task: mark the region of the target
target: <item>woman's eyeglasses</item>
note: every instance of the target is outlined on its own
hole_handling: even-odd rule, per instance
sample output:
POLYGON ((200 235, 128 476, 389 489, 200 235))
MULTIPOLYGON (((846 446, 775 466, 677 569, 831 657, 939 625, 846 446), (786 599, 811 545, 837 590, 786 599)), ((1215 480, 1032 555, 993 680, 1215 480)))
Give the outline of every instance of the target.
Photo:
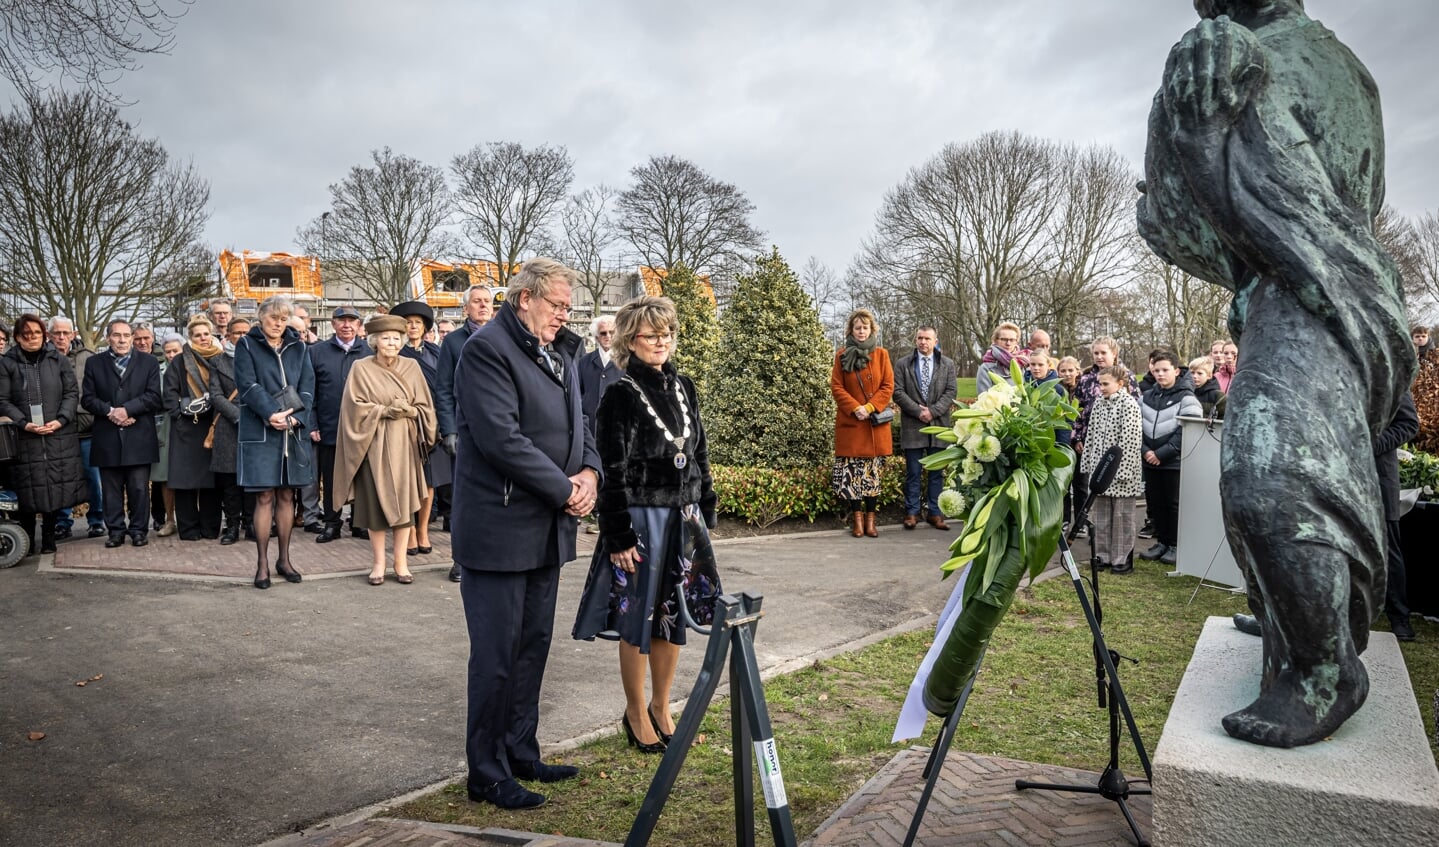
POLYGON ((671 332, 662 334, 642 334, 634 337, 641 339, 654 346, 673 343, 675 339, 675 334, 671 332))

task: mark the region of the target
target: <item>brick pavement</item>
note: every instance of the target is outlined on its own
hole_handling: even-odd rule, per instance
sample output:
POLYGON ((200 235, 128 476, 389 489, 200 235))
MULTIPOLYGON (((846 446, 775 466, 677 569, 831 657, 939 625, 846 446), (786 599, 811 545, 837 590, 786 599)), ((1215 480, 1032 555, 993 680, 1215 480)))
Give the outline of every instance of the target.
POLYGON ((470 827, 440 825, 408 820, 373 819, 288 843, 292 847, 617 847, 604 842, 543 835, 491 828, 482 830, 470 827))
MULTIPOLYGON (((1135 844, 1133 835, 1116 804, 1099 796, 1048 791, 1015 791, 1015 779, 1094 785, 1099 777, 1095 772, 950 751, 916 840, 919 847, 940 847, 950 845, 1077 847, 1135 844)), ((891 847, 902 844, 924 785, 923 769, 930 750, 916 747, 899 753, 822 825, 808 847, 891 847)), ((1135 796, 1128 804, 1146 838, 1151 834, 1151 797, 1135 796)))
MULTIPOLYGON (((40 571, 86 573, 103 572, 115 575, 165 575, 228 582, 249 582, 255 574, 255 543, 242 539, 238 544, 223 546, 216 540, 182 541, 176 536, 161 538, 151 531, 148 546, 137 549, 128 545, 111 549, 104 548, 105 538, 72 538, 60 543, 51 562, 40 556, 40 571)), ((297 528, 292 542, 291 555, 297 569, 305 576, 318 578, 365 575, 369 572, 371 542, 348 535, 324 545, 315 544, 316 536, 297 528)), ((431 525, 430 539, 432 548, 431 554, 409 557, 412 571, 422 572, 451 565, 451 535, 440 530, 438 522, 431 525)), ((581 531, 578 536, 579 560, 587 561, 597 537, 581 531)), ((278 544, 272 539, 270 549, 273 579, 273 562, 278 544)))

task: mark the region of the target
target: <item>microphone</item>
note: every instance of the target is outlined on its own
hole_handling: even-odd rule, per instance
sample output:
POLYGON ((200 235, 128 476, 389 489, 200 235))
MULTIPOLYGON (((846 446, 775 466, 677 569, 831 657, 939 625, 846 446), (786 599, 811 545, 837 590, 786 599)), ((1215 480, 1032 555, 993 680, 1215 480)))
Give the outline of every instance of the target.
POLYGON ((1111 447, 1100 457, 1092 474, 1089 489, 1091 496, 1103 495, 1112 484, 1118 472, 1123 453, 1120 447, 1116 445, 1111 447))
POLYGON ((1117 474, 1123 454, 1122 449, 1117 445, 1109 448, 1102 454, 1090 476, 1088 498, 1072 517, 1067 541, 1073 541, 1080 528, 1085 525, 1091 508, 1096 498, 1104 493, 1112 484, 1117 474))

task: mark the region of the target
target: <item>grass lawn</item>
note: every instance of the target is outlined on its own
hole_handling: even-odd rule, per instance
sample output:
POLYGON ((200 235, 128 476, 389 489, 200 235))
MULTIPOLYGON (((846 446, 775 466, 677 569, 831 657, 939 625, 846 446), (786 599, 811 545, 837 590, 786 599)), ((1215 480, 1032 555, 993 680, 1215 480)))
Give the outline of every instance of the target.
POLYGON ((971 400, 977 397, 976 380, 974 377, 962 377, 957 380, 957 399, 964 400, 971 400))
MULTIPOLYGON (((988 755, 1099 770, 1107 759, 1107 716, 1097 707, 1090 634, 1070 581, 1060 577, 1021 592, 996 632, 953 748, 988 755)), ((766 692, 797 836, 802 840, 905 745, 932 743, 941 722, 931 716, 925 737, 896 745, 888 741, 908 684, 932 637, 929 631, 906 634, 766 683, 766 692)), ((1244 611, 1243 598, 1205 587, 1189 602, 1197 581, 1189 577, 1165 577, 1163 565, 1144 561, 1131 577, 1102 577, 1105 634, 1110 647, 1139 662, 1121 664, 1122 679, 1146 747, 1152 753, 1205 617, 1244 611)), ((602 739, 554 760, 580 765, 582 779, 539 788, 551 799, 542 809, 511 814, 468 801, 461 783, 392 810, 392 816, 622 842, 639 808, 659 758, 630 752, 621 736, 602 739)), ((704 843, 695 833, 732 833, 733 812, 728 701, 716 701, 706 714, 701 742, 691 750, 651 844, 681 845, 704 843)), ((1432 743, 1434 725, 1430 702, 1439 683, 1439 627, 1415 618, 1418 640, 1401 645, 1432 743)), ((1120 764, 1131 778, 1143 773, 1127 740, 1120 764)), ((756 784, 758 828, 768 827, 761 792, 756 784)), ((766 637, 762 623, 756 641, 766 637)))

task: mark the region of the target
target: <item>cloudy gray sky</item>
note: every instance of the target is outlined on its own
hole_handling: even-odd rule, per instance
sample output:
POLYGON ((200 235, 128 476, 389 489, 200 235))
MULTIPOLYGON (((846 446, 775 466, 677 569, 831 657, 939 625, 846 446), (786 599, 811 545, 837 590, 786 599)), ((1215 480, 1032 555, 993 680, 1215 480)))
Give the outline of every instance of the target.
MULTIPOLYGON (((945 144, 1008 128, 1057 140, 1112 145, 1138 168, 1142 161, 1146 114, 1169 48, 1195 20, 1190 0, 851 1, 785 0, 712 2, 393 0, 197 0, 178 27, 175 49, 119 82, 128 117, 211 180, 213 215, 206 235, 214 247, 295 251, 295 228, 328 207, 328 186, 382 145, 439 166, 481 141, 563 144, 574 158, 577 190, 602 182, 623 188, 630 168, 653 154, 677 154, 744 190, 757 207, 756 222, 797 268, 811 255, 842 271, 868 231, 883 193, 945 144)), ((1387 122, 1389 201, 1408 216, 1439 208, 1439 171, 1430 166, 1439 133, 1439 51, 1434 45, 1439 5, 1431 0, 1309 0, 1306 7, 1360 55, 1380 84, 1387 122)))

